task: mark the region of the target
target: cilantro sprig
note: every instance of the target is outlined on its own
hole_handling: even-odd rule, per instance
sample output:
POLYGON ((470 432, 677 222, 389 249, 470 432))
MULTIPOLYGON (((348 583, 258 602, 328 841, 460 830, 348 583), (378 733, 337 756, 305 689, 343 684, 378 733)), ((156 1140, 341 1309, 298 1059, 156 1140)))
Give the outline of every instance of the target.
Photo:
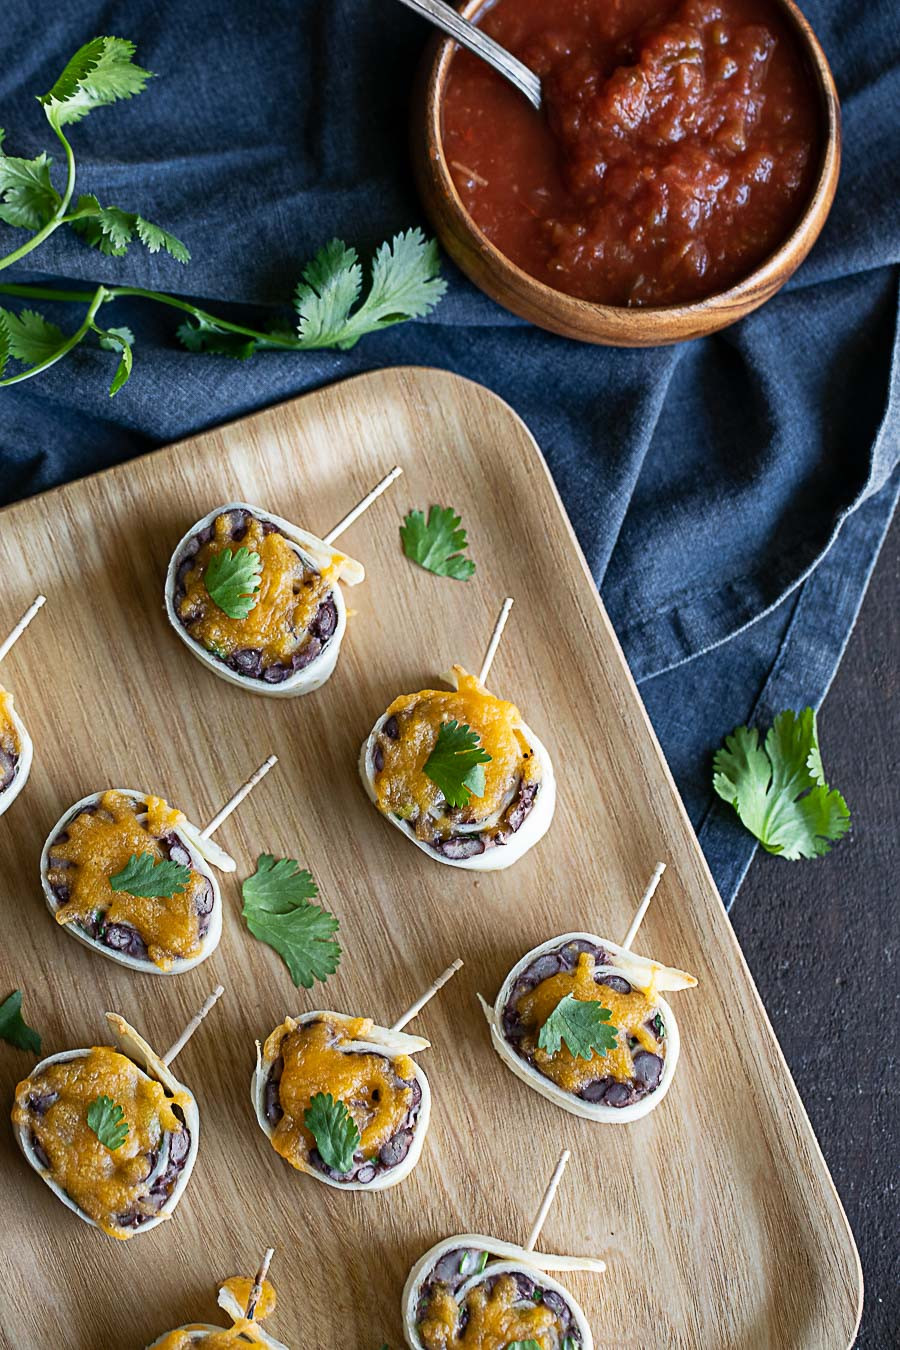
POLYGON ((461 517, 450 507, 430 505, 427 519, 422 511, 410 510, 399 529, 405 555, 425 569, 439 575, 467 581, 476 571, 476 563, 463 555, 468 543, 466 529, 461 527, 461 517))
POLYGON ((104 1146, 112 1152, 123 1146, 129 1132, 130 1126, 124 1119, 124 1111, 121 1105, 114 1103, 110 1097, 102 1093, 89 1104, 87 1114, 87 1124, 104 1146))
POLYGON ((170 898, 176 894, 183 893, 191 875, 190 867, 165 859, 156 860, 151 853, 132 853, 124 868, 109 877, 111 889, 116 892, 125 892, 139 898, 170 898))
POLYGON ((424 774, 439 787, 449 805, 453 807, 464 807, 472 796, 481 797, 485 789, 485 775, 483 765, 491 761, 492 757, 482 746, 479 734, 471 730, 467 724, 459 725, 455 719, 441 724, 436 742, 423 767, 424 774))
POLYGON ((340 1173, 347 1173, 352 1166, 354 1155, 360 1141, 360 1133, 353 1118, 345 1104, 328 1093, 317 1093, 311 1098, 310 1105, 304 1112, 304 1124, 313 1135, 318 1151, 326 1166, 340 1173))
POLYGON ((733 806, 742 822, 768 852, 790 860, 823 856, 850 828, 850 811, 841 793, 826 784, 819 747, 815 711, 809 707, 797 714, 788 709, 776 717, 761 747, 757 728, 737 727, 714 756, 714 788, 718 795, 733 806))
MULTIPOLYGON (((90 337, 119 357, 109 391, 112 397, 127 383, 133 368, 134 335, 122 327, 103 328, 97 320, 101 307, 122 297, 141 298, 188 314, 177 333, 186 350, 246 359, 261 350, 298 351, 329 347, 349 349, 363 336, 430 312, 445 293, 436 243, 412 228, 378 247, 372 260, 366 291, 364 269, 354 249, 334 238, 304 266, 293 299, 293 327, 281 324, 262 331, 214 315, 185 300, 164 293, 133 286, 99 285, 92 291, 63 290, 39 286, 6 284, 0 292, 25 299, 27 306, 18 312, 0 308, 0 377, 11 360, 24 368, 0 379, 0 386, 22 382, 49 368, 90 337), (87 305, 80 327, 67 334, 32 306, 38 300, 87 305)), ((118 37, 100 36, 78 49, 48 93, 38 100, 64 152, 65 180, 58 187, 52 178, 53 160, 44 151, 31 160, 4 154, 0 129, 0 222, 32 235, 0 260, 0 271, 20 261, 64 225, 77 233, 86 244, 111 257, 121 258, 136 241, 152 253, 164 252, 182 265, 190 261, 189 249, 176 236, 138 212, 100 202, 94 194, 75 195, 77 160, 65 130, 95 110, 142 93, 152 75, 134 62, 135 45, 118 37)))
POLYGON ((0 1037, 8 1043, 20 1049, 40 1053, 41 1047, 41 1036, 26 1023, 21 1015, 22 999, 22 991, 16 990, 6 998, 0 1006, 0 1037))
POLYGON ((341 953, 340 945, 332 936, 339 928, 339 921, 325 909, 311 902, 318 896, 318 888, 310 872, 291 859, 276 859, 270 854, 261 854, 257 861, 257 871, 242 884, 243 916, 251 933, 279 953, 286 963, 295 986, 311 988, 315 979, 323 982, 338 969, 341 953))
POLYGON ((262 567, 260 555, 243 546, 234 551, 224 548, 210 556, 203 578, 205 587, 211 599, 229 618, 245 620, 258 602, 262 567))
POLYGON ((618 1029, 610 1024, 611 1011, 595 1000, 577 1000, 573 994, 566 994, 559 1002, 541 1027, 538 1039, 538 1046, 552 1056, 558 1052, 563 1042, 574 1057, 590 1060, 594 1053, 604 1056, 616 1047, 618 1029))

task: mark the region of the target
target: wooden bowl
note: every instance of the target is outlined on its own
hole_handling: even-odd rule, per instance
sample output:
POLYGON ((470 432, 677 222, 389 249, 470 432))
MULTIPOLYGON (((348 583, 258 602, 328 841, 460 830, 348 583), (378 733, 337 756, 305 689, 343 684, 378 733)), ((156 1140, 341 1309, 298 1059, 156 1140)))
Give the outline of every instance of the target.
MULTIPOLYGON (((793 0, 776 0, 806 53, 820 99, 824 135, 819 170, 808 204, 788 238, 760 265, 736 285, 698 301, 672 306, 625 307, 594 303, 562 293, 529 275, 505 256, 481 231, 464 207, 450 173, 443 148, 441 120, 443 94, 456 45, 451 39, 434 39, 424 61, 416 95, 413 126, 413 163, 417 184, 428 215, 441 243, 460 268, 478 287, 510 311, 549 331, 585 342, 618 346, 653 346, 704 336, 736 322, 775 294, 806 257, 824 226, 835 194, 841 157, 840 107, 832 73, 814 31, 793 0)), ((489 7, 485 0, 466 0, 460 12, 471 21, 489 7)))

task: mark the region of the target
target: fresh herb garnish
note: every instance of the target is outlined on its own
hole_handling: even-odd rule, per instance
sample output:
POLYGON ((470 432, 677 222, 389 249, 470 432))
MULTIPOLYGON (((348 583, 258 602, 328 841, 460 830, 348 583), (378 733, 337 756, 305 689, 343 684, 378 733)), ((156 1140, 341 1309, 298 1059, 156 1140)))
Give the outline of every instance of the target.
POLYGON ((461 807, 467 804, 471 796, 482 797, 485 787, 484 764, 491 761, 492 756, 483 749, 480 736, 465 724, 460 726, 454 719, 441 724, 436 742, 423 767, 424 774, 439 787, 449 805, 453 807, 461 807))
POLYGON ((476 563, 462 554, 468 545, 466 530, 460 527, 461 519, 452 509, 433 505, 429 509, 427 523, 423 511, 413 510, 405 517, 400 533, 404 553, 410 559, 433 573, 459 580, 468 580, 476 570, 476 563))
POLYGON ((594 1053, 604 1056, 616 1046, 617 1028, 610 1025, 611 1011, 595 1000, 577 1000, 573 994, 567 994, 559 1002, 541 1028, 538 1039, 538 1046, 551 1055, 557 1054, 563 1041, 572 1055, 589 1061, 594 1053))
POLYGON ((245 620, 258 602, 259 582, 262 570, 260 555, 243 546, 233 552, 226 547, 215 553, 209 558, 203 578, 204 584, 211 599, 229 618, 245 620))
POLYGON ((789 860, 822 856, 850 829, 850 813, 842 794, 826 784, 818 743, 815 711, 809 707, 797 714, 788 709, 776 717, 761 747, 757 728, 737 727, 714 757, 714 787, 719 796, 733 805, 742 822, 767 851, 789 860))
MULTIPOLYGON (((90 292, 13 284, 0 286, 1 292, 25 299, 69 302, 87 305, 81 326, 67 335, 30 306, 18 314, 0 308, 0 376, 10 358, 27 368, 0 380, 0 385, 15 384, 48 368, 93 334, 119 357, 109 396, 121 390, 131 374, 133 336, 122 328, 103 329, 96 320, 101 307, 120 297, 142 298, 188 314, 177 333, 186 349, 246 359, 260 350, 306 350, 325 347, 350 348, 361 336, 428 313, 445 293, 446 283, 440 278, 437 245, 414 228, 381 245, 373 257, 368 292, 362 297, 363 271, 355 250, 335 238, 306 265, 294 297, 295 329, 279 325, 265 332, 222 319, 176 296, 136 287, 100 285, 90 292)), ((32 231, 31 237, 0 260, 0 271, 24 258, 63 225, 73 229, 89 245, 110 256, 121 257, 136 239, 154 254, 163 250, 180 263, 188 263, 190 252, 180 240, 139 213, 100 203, 91 193, 75 197, 76 167, 74 152, 64 130, 94 110, 141 93, 152 75, 134 63, 134 44, 116 37, 97 37, 83 46, 71 59, 49 93, 38 99, 65 154, 66 177, 61 192, 51 179, 52 159, 44 152, 30 160, 4 155, 0 130, 0 221, 12 227, 32 231)))
POLYGON ((341 952, 340 945, 331 936, 339 927, 338 920, 326 910, 310 902, 318 895, 318 889, 310 873, 292 859, 275 859, 273 855, 261 854, 257 861, 257 872, 242 884, 243 915, 252 934, 275 949, 285 961, 295 986, 312 987, 314 980, 324 981, 338 968, 341 952))
POLYGON ((41 1036, 26 1024, 21 1015, 22 991, 16 989, 0 1006, 0 1038, 20 1049, 40 1053, 41 1047, 41 1036))
POLYGON ((125 892, 139 898, 169 898, 183 892, 192 875, 190 867, 166 859, 156 860, 152 854, 143 852, 139 854, 133 853, 123 869, 109 878, 111 889, 117 892, 125 892))
POLYGON ((342 1174, 350 1170, 360 1139, 360 1133, 346 1105, 340 1100, 335 1100, 329 1093, 318 1093, 311 1098, 310 1105, 304 1112, 304 1124, 314 1136, 317 1149, 325 1165, 342 1174))
POLYGON ((506 1350, 540 1350, 540 1345, 535 1339, 528 1339, 523 1341, 515 1341, 507 1343, 506 1350))
POLYGON ((123 1108, 106 1095, 102 1093, 90 1103, 87 1112, 87 1124, 105 1147, 111 1151, 117 1150, 126 1140, 130 1126, 124 1120, 123 1108))

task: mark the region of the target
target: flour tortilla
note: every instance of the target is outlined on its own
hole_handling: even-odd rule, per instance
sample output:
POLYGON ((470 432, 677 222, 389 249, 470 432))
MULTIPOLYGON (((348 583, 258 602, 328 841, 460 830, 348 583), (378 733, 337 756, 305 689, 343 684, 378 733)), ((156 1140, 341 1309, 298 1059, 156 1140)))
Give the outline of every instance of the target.
MULTIPOLYGON (((384 817, 430 858, 440 863, 462 869, 478 871, 500 870, 511 866, 542 838, 549 828, 553 818, 556 801, 556 782, 552 763, 548 750, 526 723, 520 720, 517 728, 533 752, 541 785, 531 809, 519 829, 503 844, 486 849, 483 853, 464 859, 450 859, 438 853, 426 842, 419 839, 412 824, 391 814, 384 817)), ((358 765, 361 780, 369 798, 377 806, 374 757, 378 737, 387 718, 386 712, 377 721, 361 748, 358 765)), ((448 684, 456 685, 456 675, 451 672, 446 677, 448 684)))
POLYGON ((311 533, 272 513, 244 502, 230 502, 215 508, 188 530, 174 550, 168 567, 165 586, 165 607, 170 624, 195 657, 220 678, 256 694, 276 698, 294 697, 311 692, 325 683, 335 669, 347 622, 346 607, 339 581, 355 586, 364 580, 365 572, 361 564, 311 533), (177 616, 174 600, 177 584, 177 572, 186 546, 195 535, 211 524, 217 516, 236 510, 245 510, 262 521, 270 521, 280 529, 302 560, 318 570, 335 563, 338 569, 333 594, 337 617, 336 627, 320 655, 280 683, 272 684, 236 672, 208 651, 190 635, 177 616))
MULTIPOLYGON (((217 1299, 219 1306, 224 1309, 234 1323, 244 1320, 244 1310, 234 1296, 231 1290, 223 1285, 219 1288, 217 1299)), ((225 1328, 211 1324, 191 1323, 174 1329, 188 1334, 191 1345, 203 1343, 210 1334, 221 1333, 225 1328)), ((254 1322, 256 1341, 237 1339, 234 1346, 251 1345, 262 1345, 268 1350, 290 1350, 287 1346, 270 1335, 258 1324, 254 1322)), ((156 1339, 146 1350, 152 1350, 161 1345, 173 1332, 167 1332, 156 1339)))
POLYGON ((0 817, 7 811, 24 787, 28 779, 33 761, 33 742, 21 718, 14 708, 12 696, 0 685, 0 693, 5 694, 8 700, 7 710, 19 744, 18 756, 12 780, 0 794, 0 817))
POLYGON ((503 1033, 502 1016, 516 981, 526 968, 541 955, 557 951, 571 941, 583 939, 608 951, 613 959, 611 964, 600 969, 625 977, 635 988, 646 991, 652 984, 656 989, 675 990, 696 986, 697 980, 687 973, 635 955, 617 944, 591 933, 570 932, 551 939, 527 952, 506 976, 492 1008, 479 994, 479 1000, 490 1027, 493 1047, 512 1072, 530 1087, 571 1114, 590 1120, 613 1124, 627 1123, 645 1116, 659 1104, 671 1086, 680 1052, 680 1035, 674 1013, 668 1002, 661 997, 656 1000, 666 1029, 666 1051, 662 1076, 656 1089, 629 1106, 615 1108, 602 1103, 590 1103, 561 1088, 518 1055, 503 1033))
MULTIPOLYGON (((119 1015, 107 1012, 106 1016, 122 1054, 133 1062, 146 1077, 157 1080, 169 1091, 178 1095, 190 1136, 189 1150, 185 1164, 169 1196, 157 1214, 136 1229, 123 1229, 116 1235, 126 1240, 143 1234, 171 1217, 188 1182, 196 1160, 199 1144, 199 1114, 195 1098, 185 1086, 179 1082, 140 1035, 119 1015)), ((90 1226, 104 1231, 63 1189, 36 1157, 28 1124, 14 1126, 15 1139, 27 1161, 64 1205, 90 1226)), ((87 1048, 61 1052, 45 1058, 31 1072, 28 1077, 34 1077, 51 1064, 85 1058, 91 1053, 87 1048)))
POLYGON ((532 1251, 485 1235, 463 1234, 444 1239, 426 1252, 411 1269, 403 1291, 401 1304, 405 1338, 410 1350, 424 1350, 416 1329, 416 1314, 421 1290, 437 1263, 446 1252, 461 1248, 481 1250, 498 1259, 492 1264, 490 1260, 485 1270, 467 1280, 456 1293, 458 1301, 479 1283, 495 1275, 506 1273, 521 1273, 533 1279, 538 1278, 543 1287, 560 1295, 570 1308, 582 1339, 582 1350, 593 1350, 593 1337, 583 1311, 570 1292, 549 1276, 547 1272, 580 1271, 602 1273, 606 1268, 604 1261, 595 1258, 559 1256, 532 1251))
MULTIPOLYGON (((222 902, 218 883, 208 863, 228 873, 236 870, 236 862, 211 840, 202 838, 199 828, 183 820, 172 830, 191 855, 191 867, 208 879, 212 887, 213 903, 209 925, 197 955, 186 959, 176 959, 168 970, 163 970, 148 959, 142 959, 114 950, 88 934, 74 922, 58 925, 71 936, 100 954, 135 971, 162 976, 179 974, 191 969, 207 959, 217 949, 222 933, 222 902)), ((55 916, 59 906, 48 880, 49 861, 54 840, 86 806, 98 804, 103 794, 98 792, 84 797, 65 812, 48 836, 41 855, 40 866, 41 884, 49 912, 55 916)), ((132 789, 119 788, 113 790, 135 802, 145 802, 149 794, 132 789)))
MULTIPOLYGON (((384 1190, 398 1184, 412 1171, 420 1157, 430 1121, 431 1101, 430 1087, 424 1071, 415 1064, 415 1079, 422 1093, 419 1111, 413 1130, 413 1139, 405 1159, 395 1167, 377 1175, 373 1181, 368 1183, 338 1181, 311 1167, 296 1168, 318 1181, 341 1191, 373 1191, 384 1190)), ((369 1052, 394 1058, 400 1055, 412 1056, 430 1047, 428 1040, 373 1024, 365 1040, 348 1041, 344 1052, 369 1052)), ((251 1085, 251 1098, 260 1128, 271 1141, 275 1129, 265 1115, 265 1088, 274 1059, 264 1057, 262 1045, 257 1041, 257 1062, 251 1085)), ((302 1014, 298 1017, 284 1019, 291 1029, 313 1021, 323 1020, 347 1025, 359 1020, 337 1012, 320 1010, 302 1014)))

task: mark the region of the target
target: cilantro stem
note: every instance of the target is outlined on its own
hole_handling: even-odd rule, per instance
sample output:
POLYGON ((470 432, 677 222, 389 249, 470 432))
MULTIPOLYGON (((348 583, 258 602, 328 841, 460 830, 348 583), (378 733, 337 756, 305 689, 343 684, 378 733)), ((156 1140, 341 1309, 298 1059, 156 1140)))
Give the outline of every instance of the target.
POLYGON ((106 288, 101 284, 93 294, 87 297, 91 302, 82 324, 58 349, 42 362, 18 374, 0 380, 0 387, 11 385, 24 381, 49 368, 64 357, 83 340, 87 333, 94 328, 94 319, 106 296, 106 288))
MULTIPOLYGON (((169 295, 137 287, 114 286, 100 288, 105 292, 101 304, 124 297, 145 299, 181 310, 196 318, 214 324, 217 328, 256 340, 268 347, 275 347, 287 350, 307 350, 311 346, 298 337, 282 336, 257 330, 222 319, 188 302, 169 295)), ((74 291, 15 284, 0 284, 0 293, 39 300, 88 303, 95 297, 95 292, 74 291)))
MULTIPOLYGON (((0 259, 0 270, 5 269, 26 256, 48 238, 65 220, 66 213, 74 190, 76 173, 74 155, 69 142, 53 118, 49 118, 50 125, 63 146, 66 158, 67 172, 66 186, 57 210, 48 222, 29 239, 13 252, 0 259)), ((11 379, 0 383, 12 383, 11 379)))

